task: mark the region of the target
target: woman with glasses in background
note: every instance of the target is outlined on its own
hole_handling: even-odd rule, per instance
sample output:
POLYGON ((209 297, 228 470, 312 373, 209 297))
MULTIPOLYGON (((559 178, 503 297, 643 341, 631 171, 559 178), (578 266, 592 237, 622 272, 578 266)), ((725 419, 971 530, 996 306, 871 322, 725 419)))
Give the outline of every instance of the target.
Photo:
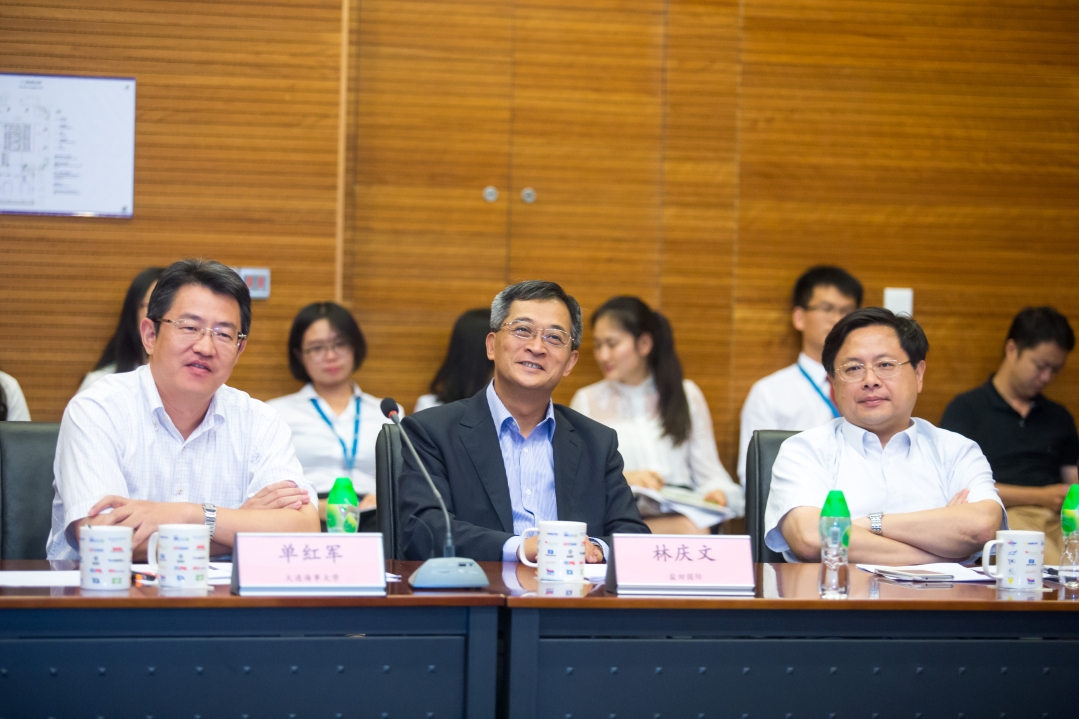
POLYGON ((132 281, 125 296, 117 326, 94 369, 85 375, 77 393, 82 392, 104 377, 116 373, 129 372, 147 363, 148 359, 143 346, 140 329, 141 323, 146 316, 150 296, 165 268, 160 267, 151 267, 141 271, 132 281))
MULTIPOLYGON (((375 508, 375 444, 382 425, 391 422, 380 411, 380 398, 364 393, 351 378, 366 358, 366 343, 360 328, 348 310, 332 302, 318 302, 303 308, 294 319, 288 339, 288 357, 290 370, 296 379, 306 384, 296 393, 273 399, 268 402, 291 428, 294 447, 307 479, 319 495, 319 514, 324 523, 326 516, 326 499, 337 477, 348 476, 361 499, 360 510, 375 508)), ((361 520, 361 530, 372 526, 366 515, 361 520)))
MULTIPOLYGON (((728 507, 741 515, 744 505, 742 488, 734 482, 719 460, 708 406, 698 385, 683 378, 682 367, 675 351, 673 335, 668 320, 637 297, 613 297, 592 313, 594 356, 606 379, 577 391, 570 405, 573 409, 616 430, 627 482, 632 486, 655 490, 670 486, 691 490, 698 499, 728 507)), ((676 534, 706 534, 721 518, 688 508, 685 513, 661 513, 655 501, 639 495, 637 508, 653 533, 676 534)))

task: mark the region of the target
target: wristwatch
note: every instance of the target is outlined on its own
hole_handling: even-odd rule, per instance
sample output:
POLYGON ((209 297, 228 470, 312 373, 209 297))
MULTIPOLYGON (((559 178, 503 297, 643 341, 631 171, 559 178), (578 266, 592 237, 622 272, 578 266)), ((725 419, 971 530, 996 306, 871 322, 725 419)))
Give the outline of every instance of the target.
POLYGON ((879 512, 868 514, 871 524, 871 532, 879 536, 882 536, 882 519, 883 513, 879 512))
POLYGON ((214 537, 216 526, 217 509, 216 505, 209 503, 205 503, 202 505, 204 512, 204 524, 209 527, 209 538, 211 542, 214 537))

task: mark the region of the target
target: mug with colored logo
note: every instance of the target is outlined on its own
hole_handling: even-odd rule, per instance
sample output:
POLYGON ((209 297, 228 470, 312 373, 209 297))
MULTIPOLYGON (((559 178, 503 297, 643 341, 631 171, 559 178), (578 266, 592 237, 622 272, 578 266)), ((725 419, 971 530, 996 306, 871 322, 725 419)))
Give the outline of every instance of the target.
POLYGON ((585 522, 566 521, 540 521, 537 528, 526 529, 521 535, 523 542, 531 532, 538 534, 537 561, 534 563, 522 558, 525 565, 537 568, 537 577, 540 581, 553 582, 584 582, 584 569, 586 561, 587 526, 585 522))
POLYGON ((133 532, 131 527, 121 526, 84 526, 79 526, 80 577, 82 590, 103 590, 112 591, 129 589, 131 581, 132 543, 133 532))
POLYGON ((151 535, 148 543, 147 560, 158 576, 158 588, 181 589, 204 589, 209 586, 208 581, 210 549, 209 529, 206 525, 194 524, 167 524, 159 526, 158 531, 151 535))
POLYGON ((1043 532, 1016 530, 1001 530, 996 533, 996 538, 986 543, 983 550, 982 565, 986 574, 996 580, 998 589, 1028 591, 1041 590, 1044 553, 1045 536, 1043 532), (997 546, 997 562, 995 571, 988 565, 993 546, 997 546))

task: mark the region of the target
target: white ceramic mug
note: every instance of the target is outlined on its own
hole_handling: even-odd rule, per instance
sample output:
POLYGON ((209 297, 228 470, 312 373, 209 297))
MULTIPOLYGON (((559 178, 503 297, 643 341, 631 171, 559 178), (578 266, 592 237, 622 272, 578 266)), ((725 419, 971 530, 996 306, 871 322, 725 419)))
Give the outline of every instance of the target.
POLYGON ((1030 591, 1041 590, 1044 559, 1045 534, 1041 531, 1001 530, 996 533, 996 538, 986 543, 983 550, 982 563, 983 569, 987 575, 995 579, 999 589, 1030 591), (996 572, 989 565, 991 551, 994 546, 998 546, 997 555, 996 572))
POLYGON ((543 521, 538 523, 538 528, 528 528, 521 533, 522 543, 530 533, 538 534, 537 562, 533 563, 522 557, 522 561, 525 565, 537 568, 537 576, 540 581, 569 582, 584 582, 584 569, 586 561, 587 527, 585 522, 565 521, 543 521))
POLYGON ((79 546, 81 587, 86 590, 128 590, 131 583, 132 546, 132 527, 122 526, 90 526, 84 525, 79 528, 79 546))
POLYGON ((158 577, 159 588, 180 589, 203 589, 209 587, 208 580, 210 550, 209 529, 206 525, 192 524, 168 524, 159 526, 158 531, 153 533, 148 541, 147 560, 158 577))

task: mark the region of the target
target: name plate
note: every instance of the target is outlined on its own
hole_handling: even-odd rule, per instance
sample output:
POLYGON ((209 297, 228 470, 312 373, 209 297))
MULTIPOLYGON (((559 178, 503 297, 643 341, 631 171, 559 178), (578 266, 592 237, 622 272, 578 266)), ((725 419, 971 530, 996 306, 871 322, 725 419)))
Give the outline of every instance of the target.
POLYGON ((382 537, 380 533, 242 533, 236 534, 233 558, 232 593, 243 595, 340 596, 386 596, 386 581, 382 537))
POLYGON ((616 534, 612 536, 611 560, 607 576, 607 589, 621 595, 730 596, 755 596, 755 574, 749 535, 702 535, 616 534))

